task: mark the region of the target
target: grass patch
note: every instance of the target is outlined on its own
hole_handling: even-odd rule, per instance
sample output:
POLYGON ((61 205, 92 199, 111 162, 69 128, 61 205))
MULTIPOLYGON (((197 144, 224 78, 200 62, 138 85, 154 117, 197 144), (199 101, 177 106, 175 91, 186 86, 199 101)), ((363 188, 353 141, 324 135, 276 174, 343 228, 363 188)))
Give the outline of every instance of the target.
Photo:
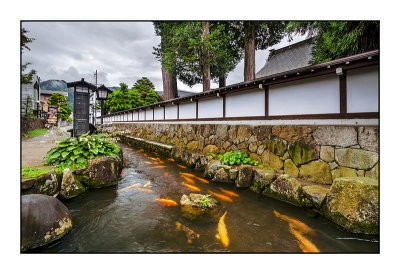
POLYGON ((48 130, 46 129, 40 129, 38 130, 34 130, 30 131, 26 134, 23 135, 22 138, 23 139, 28 137, 41 135, 45 133, 47 133, 48 130))
POLYGON ((52 170, 54 169, 42 169, 31 167, 22 167, 21 173, 23 178, 35 178, 43 174, 46 174, 52 170))

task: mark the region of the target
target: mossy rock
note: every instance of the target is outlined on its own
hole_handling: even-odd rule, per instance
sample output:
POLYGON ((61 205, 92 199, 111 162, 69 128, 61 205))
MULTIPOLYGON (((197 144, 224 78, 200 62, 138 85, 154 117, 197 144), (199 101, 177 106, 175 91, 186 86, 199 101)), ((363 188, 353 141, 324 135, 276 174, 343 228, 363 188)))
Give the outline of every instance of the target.
POLYGON ((315 142, 308 142, 307 144, 305 140, 300 140, 290 144, 289 147, 288 151, 291 158, 296 165, 299 165, 304 164, 313 160, 315 160, 319 158, 319 151, 318 147, 313 143, 315 142))
POLYGON ((303 186, 302 189, 302 199, 303 206, 318 209, 321 207, 326 198, 326 197, 330 190, 330 188, 319 185, 311 185, 307 186, 303 186))
POLYGON ((201 223, 213 223, 218 222, 222 206, 218 201, 208 196, 209 202, 205 207, 201 202, 202 194, 197 194, 191 193, 188 195, 183 195, 180 201, 181 209, 181 213, 183 217, 193 221, 197 221, 201 223))
POLYGON ((275 172, 267 169, 259 168, 254 168, 254 175, 252 184, 251 189, 257 192, 261 192, 266 188, 276 179, 276 175, 275 172))
POLYGON ((319 161, 314 161, 307 164, 301 166, 300 169, 299 177, 306 180, 317 183, 324 184, 332 184, 332 177, 330 167, 327 163, 321 160, 317 160, 319 161))
POLYGON ((370 178, 362 177, 347 177, 335 179, 328 194, 322 211, 325 216, 334 222, 354 233, 375 234, 379 234, 379 188, 378 181, 370 178))
POLYGON ((70 199, 77 196, 82 193, 86 191, 86 189, 77 178, 73 175, 72 171, 68 168, 64 168, 60 191, 60 197, 64 199, 70 199))
POLYGON ((301 184, 294 178, 286 174, 281 175, 279 177, 268 186, 263 192, 263 194, 277 198, 281 200, 289 202, 297 205, 301 205, 301 184))

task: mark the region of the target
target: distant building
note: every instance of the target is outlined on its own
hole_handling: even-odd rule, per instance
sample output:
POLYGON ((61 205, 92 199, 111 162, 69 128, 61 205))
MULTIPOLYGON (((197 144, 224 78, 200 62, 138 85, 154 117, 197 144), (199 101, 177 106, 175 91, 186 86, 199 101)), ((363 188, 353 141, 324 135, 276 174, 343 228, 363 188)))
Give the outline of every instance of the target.
POLYGON ((312 38, 310 38, 299 42, 276 50, 272 49, 266 62, 263 68, 256 73, 256 78, 264 77, 278 73, 295 69, 303 67, 308 66, 310 61, 312 57, 311 53, 312 49, 312 38))
POLYGON ((37 75, 33 75, 32 81, 27 84, 22 84, 21 101, 21 114, 24 115, 29 114, 34 115, 36 116, 41 107, 39 99, 41 90, 40 89, 40 79, 37 75))
POLYGON ((45 112, 48 112, 48 104, 47 102, 49 98, 50 98, 53 93, 60 93, 66 97, 67 99, 68 95, 68 92, 66 91, 59 91, 43 90, 43 88, 40 92, 40 96, 41 110, 45 112))

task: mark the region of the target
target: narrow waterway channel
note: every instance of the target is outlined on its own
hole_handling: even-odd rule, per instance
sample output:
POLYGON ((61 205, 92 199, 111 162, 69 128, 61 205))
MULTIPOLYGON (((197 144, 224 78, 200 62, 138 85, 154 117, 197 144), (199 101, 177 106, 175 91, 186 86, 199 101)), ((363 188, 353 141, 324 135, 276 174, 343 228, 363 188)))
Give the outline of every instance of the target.
POLYGON ((51 245, 33 252, 51 253, 102 252, 108 253, 121 252, 265 252, 302 252, 301 241, 298 237, 302 237, 322 252, 379 252, 379 244, 378 237, 353 234, 345 231, 321 216, 313 217, 303 209, 253 192, 249 189, 235 189, 234 185, 207 183, 196 180, 192 185, 200 189, 200 194, 206 194, 210 191, 223 194, 220 188, 237 193, 240 197, 231 197, 233 202, 221 201, 226 213, 225 222, 229 238, 229 247, 224 247, 216 237, 218 223, 200 224, 186 220, 181 215, 179 206, 164 206, 154 199, 165 198, 179 202, 182 195, 193 192, 181 183, 186 181, 180 176, 180 172, 190 173, 202 178, 202 173, 184 168, 162 156, 152 152, 120 145, 124 152, 125 167, 118 186, 90 191, 69 201, 64 202, 71 212, 74 227, 66 237, 51 245), (293 220, 298 220, 312 229, 311 233, 296 236, 285 218, 278 218, 274 211, 293 220), (180 222, 200 235, 200 241, 189 244, 184 231, 177 230, 176 222, 180 222), (135 184, 140 184, 135 187, 124 189, 135 184), (150 158, 160 158, 155 160, 150 158))

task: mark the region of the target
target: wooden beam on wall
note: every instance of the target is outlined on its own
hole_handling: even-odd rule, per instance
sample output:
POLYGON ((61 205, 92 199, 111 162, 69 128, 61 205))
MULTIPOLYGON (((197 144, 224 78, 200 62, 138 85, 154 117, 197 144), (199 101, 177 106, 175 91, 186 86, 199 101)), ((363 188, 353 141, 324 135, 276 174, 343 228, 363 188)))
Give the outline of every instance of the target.
POLYGON ((340 95, 340 114, 342 114, 342 115, 347 113, 347 87, 346 78, 346 74, 344 71, 344 74, 340 76, 339 77, 340 95))

